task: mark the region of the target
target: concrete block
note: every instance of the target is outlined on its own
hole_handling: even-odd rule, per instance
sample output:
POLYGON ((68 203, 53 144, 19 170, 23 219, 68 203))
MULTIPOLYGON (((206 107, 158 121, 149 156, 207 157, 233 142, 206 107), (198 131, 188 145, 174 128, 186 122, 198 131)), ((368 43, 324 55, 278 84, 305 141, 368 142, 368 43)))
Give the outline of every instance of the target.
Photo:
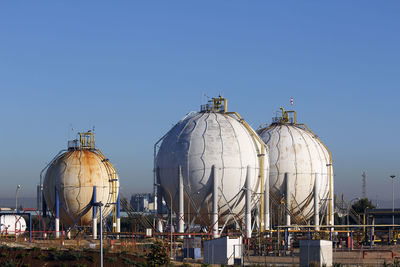
POLYGON ((242 244, 242 238, 230 238, 227 236, 219 238, 205 241, 204 242, 204 262, 208 264, 218 264, 233 265, 239 263, 240 264, 242 244))
POLYGON ((317 263, 313 266, 321 266, 332 267, 332 241, 326 240, 300 240, 300 266, 308 267, 313 263, 317 263))

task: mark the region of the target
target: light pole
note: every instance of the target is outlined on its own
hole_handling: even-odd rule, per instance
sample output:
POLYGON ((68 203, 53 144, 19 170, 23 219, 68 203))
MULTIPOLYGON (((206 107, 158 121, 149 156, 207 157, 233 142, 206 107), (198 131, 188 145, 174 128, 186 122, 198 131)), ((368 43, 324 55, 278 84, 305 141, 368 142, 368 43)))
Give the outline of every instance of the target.
POLYGON ((103 267, 103 235, 102 218, 102 207, 103 205, 101 201, 99 202, 92 203, 94 204, 92 205, 96 208, 98 207, 99 208, 100 222, 100 267, 103 267))
POLYGON ((394 179, 396 176, 394 175, 390 175, 390 176, 392 179, 392 225, 394 225, 394 179))
POLYGON ((18 211, 18 192, 21 187, 21 185, 17 185, 16 192, 16 206, 15 210, 18 211))

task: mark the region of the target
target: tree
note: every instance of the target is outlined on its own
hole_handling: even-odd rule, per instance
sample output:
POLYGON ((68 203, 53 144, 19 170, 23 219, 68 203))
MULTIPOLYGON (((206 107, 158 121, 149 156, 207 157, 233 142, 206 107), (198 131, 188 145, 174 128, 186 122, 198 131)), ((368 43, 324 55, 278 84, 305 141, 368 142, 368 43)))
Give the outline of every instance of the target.
POLYGON ((372 209, 376 208, 376 206, 372 204, 372 202, 367 198, 363 198, 353 204, 352 207, 357 213, 365 213, 363 212, 367 209, 372 209))
POLYGON ((160 240, 156 240, 151 246, 151 250, 147 255, 147 262, 149 266, 160 266, 168 264, 170 260, 168 254, 166 245, 161 241, 160 240))

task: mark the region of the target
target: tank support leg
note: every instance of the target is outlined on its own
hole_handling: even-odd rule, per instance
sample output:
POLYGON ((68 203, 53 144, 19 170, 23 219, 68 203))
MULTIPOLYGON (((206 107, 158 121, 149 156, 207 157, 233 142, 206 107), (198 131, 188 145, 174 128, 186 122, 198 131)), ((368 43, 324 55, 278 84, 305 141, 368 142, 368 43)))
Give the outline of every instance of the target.
POLYGON ((116 217, 116 232, 118 233, 117 235, 118 240, 120 237, 119 233, 121 232, 121 227, 120 210, 120 192, 118 192, 117 202, 116 207, 117 210, 116 215, 117 219, 116 217))
POLYGON ((59 220, 59 196, 57 186, 55 186, 55 211, 56 215, 55 222, 55 234, 56 238, 58 238, 60 237, 59 220))
POLYGON ((178 168, 179 186, 179 203, 178 222, 178 233, 184 233, 184 189, 182 173, 182 168, 179 164, 178 168))
POLYGON ((245 219, 246 227, 246 238, 251 238, 251 231, 252 233, 251 224, 251 170, 250 166, 247 166, 247 174, 245 187, 246 193, 246 211, 245 209, 246 215, 245 219))
MULTIPOLYGON (((93 205, 92 206, 92 210, 93 214, 92 219, 92 233, 93 239, 97 239, 97 206, 93 205)), ((93 186, 92 204, 96 203, 97 201, 97 197, 96 186, 93 186)))
POLYGON ((157 168, 156 171, 156 185, 157 191, 156 189, 157 195, 157 231, 161 233, 163 232, 162 215, 162 208, 163 210, 162 200, 163 190, 160 183, 160 179, 159 168, 157 168))
MULTIPOLYGON (((314 194, 314 225, 316 225, 316 226, 320 224, 319 219, 319 179, 320 179, 318 173, 315 173, 314 194)), ((316 227, 315 230, 319 231, 319 227, 316 227)))
POLYGON ((291 225, 291 220, 289 210, 290 212, 290 204, 291 200, 290 195, 291 195, 290 184, 290 177, 289 173, 285 173, 285 178, 286 192, 286 196, 285 203, 286 207, 285 214, 286 212, 285 221, 286 225, 291 225))
POLYGON ((264 217, 265 230, 270 230, 270 204, 269 185, 269 174, 267 171, 266 173, 264 172, 265 177, 264 182, 265 182, 264 200, 264 213, 265 219, 264 217))
POLYGON ((218 174, 218 170, 214 164, 212 167, 213 183, 212 202, 212 228, 213 238, 217 238, 219 237, 218 220, 218 192, 219 182, 218 178, 219 178, 218 174))
POLYGON ((46 217, 47 205, 46 201, 44 197, 44 192, 42 192, 42 217, 44 218, 46 217))

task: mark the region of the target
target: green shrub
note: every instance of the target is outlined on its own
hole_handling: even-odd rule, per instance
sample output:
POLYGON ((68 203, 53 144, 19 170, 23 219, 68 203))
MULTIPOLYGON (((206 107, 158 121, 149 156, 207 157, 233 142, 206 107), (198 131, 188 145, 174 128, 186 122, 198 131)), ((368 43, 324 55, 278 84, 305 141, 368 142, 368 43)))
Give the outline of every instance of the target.
POLYGON ((36 258, 42 261, 44 261, 46 259, 46 255, 42 253, 40 253, 36 258))
POLYGON ((165 245, 162 241, 158 240, 156 240, 151 246, 150 252, 146 255, 147 263, 151 266, 164 265, 169 263, 170 259, 168 255, 167 249, 165 245))
POLYGON ((117 257, 107 257, 106 260, 111 263, 116 262, 117 261, 117 257))
POLYGON ((31 254, 26 252, 24 253, 19 254, 15 257, 18 259, 23 259, 30 255, 31 254))
POLYGON ((15 264, 13 260, 9 260, 5 262, 4 265, 1 266, 6 267, 16 267, 17 266, 16 263, 15 264))
POLYGON ((123 263, 127 265, 134 265, 137 263, 135 262, 129 258, 122 258, 123 263))

